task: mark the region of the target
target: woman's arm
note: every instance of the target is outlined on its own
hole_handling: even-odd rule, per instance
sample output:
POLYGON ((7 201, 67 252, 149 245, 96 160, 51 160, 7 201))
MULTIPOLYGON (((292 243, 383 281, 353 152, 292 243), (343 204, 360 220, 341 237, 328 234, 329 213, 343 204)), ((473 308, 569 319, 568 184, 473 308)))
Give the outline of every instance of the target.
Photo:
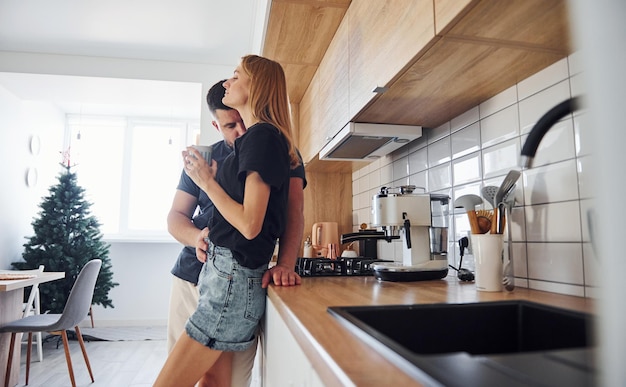
POLYGON ((242 234, 245 238, 250 240, 256 237, 261 231, 269 200, 270 192, 270 186, 264 182, 259 173, 254 171, 248 172, 246 177, 243 204, 238 203, 227 194, 215 179, 218 164, 214 161, 210 166, 200 155, 198 151, 188 146, 187 151, 183 151, 183 157, 185 161, 185 171, 200 188, 205 191, 215 206, 226 220, 242 234), (190 155, 193 151, 195 158, 190 155))
POLYGON ((301 243, 304 226, 304 219, 303 210, 304 206, 303 181, 302 177, 291 177, 290 181, 288 201, 287 221, 285 229, 279 240, 279 250, 277 264, 264 273, 262 281, 262 287, 266 287, 271 283, 280 286, 286 286, 299 285, 301 282, 301 278, 295 271, 295 264, 298 256, 301 243))
POLYGON ((247 173, 245 184, 244 197, 243 204, 240 204, 231 198, 213 178, 210 184, 207 193, 224 218, 243 235, 246 239, 250 240, 256 237, 261 231, 268 205, 270 193, 270 186, 264 182, 258 172, 252 171, 247 173))

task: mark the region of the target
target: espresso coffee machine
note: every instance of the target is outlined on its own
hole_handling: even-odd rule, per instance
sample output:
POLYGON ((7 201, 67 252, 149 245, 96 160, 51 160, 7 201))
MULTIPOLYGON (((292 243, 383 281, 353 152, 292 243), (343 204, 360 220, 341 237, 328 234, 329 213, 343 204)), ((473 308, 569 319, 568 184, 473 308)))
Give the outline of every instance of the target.
POLYGON ((371 226, 381 228, 387 241, 400 238, 403 246, 403 256, 402 263, 377 263, 372 266, 375 277, 381 280, 400 281, 409 281, 439 279, 447 276, 448 270, 447 252, 448 244, 448 208, 450 199, 447 195, 420 193, 414 193, 416 186, 409 185, 398 187, 382 187, 379 194, 374 195, 372 199, 372 221, 371 226))

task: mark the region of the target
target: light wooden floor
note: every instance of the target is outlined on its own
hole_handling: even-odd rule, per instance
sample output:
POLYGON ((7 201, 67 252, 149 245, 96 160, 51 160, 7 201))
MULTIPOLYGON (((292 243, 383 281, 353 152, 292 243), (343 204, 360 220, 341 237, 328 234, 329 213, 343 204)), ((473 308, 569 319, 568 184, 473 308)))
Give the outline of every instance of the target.
MULTIPOLYGON (((74 340, 70 340, 71 355, 77 387, 94 387, 131 386, 135 387, 152 386, 167 356, 166 340, 122 341, 97 341, 85 342, 86 349, 95 379, 95 384, 91 382, 78 342, 74 340)), ((33 347, 33 359, 31 365, 29 387, 40 387, 71 386, 62 343, 57 346, 55 341, 45 341, 43 347, 43 362, 38 362, 33 347)), ((25 380, 25 371, 26 345, 22 345, 22 360, 18 386, 24 386, 25 380)))

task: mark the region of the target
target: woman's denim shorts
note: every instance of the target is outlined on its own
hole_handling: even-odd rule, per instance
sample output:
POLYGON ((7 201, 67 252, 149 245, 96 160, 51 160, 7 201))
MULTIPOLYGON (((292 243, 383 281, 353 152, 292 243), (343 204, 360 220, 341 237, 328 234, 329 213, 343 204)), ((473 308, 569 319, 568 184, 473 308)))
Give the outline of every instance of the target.
POLYGON ((214 350, 227 351, 243 351, 254 343, 255 334, 261 318, 265 312, 266 300, 266 289, 261 287, 262 276, 268 267, 264 266, 257 269, 249 269, 238 264, 229 249, 210 244, 207 253, 207 259, 200 274, 198 282, 199 294, 199 302, 196 310, 189 319, 186 325, 186 332, 193 339, 214 350))

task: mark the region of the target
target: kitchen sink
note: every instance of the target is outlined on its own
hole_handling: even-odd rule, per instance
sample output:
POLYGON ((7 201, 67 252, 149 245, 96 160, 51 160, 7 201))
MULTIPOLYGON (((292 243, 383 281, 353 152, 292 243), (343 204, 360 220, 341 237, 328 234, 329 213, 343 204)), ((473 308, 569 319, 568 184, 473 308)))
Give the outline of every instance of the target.
POLYGON ((509 386, 518 385, 553 385, 586 386, 594 384, 594 344, 592 332, 593 319, 591 315, 521 300, 462 304, 439 304, 371 306, 329 307, 328 311, 353 333, 378 350, 391 361, 423 383, 437 385, 496 385, 501 382, 509 386))

